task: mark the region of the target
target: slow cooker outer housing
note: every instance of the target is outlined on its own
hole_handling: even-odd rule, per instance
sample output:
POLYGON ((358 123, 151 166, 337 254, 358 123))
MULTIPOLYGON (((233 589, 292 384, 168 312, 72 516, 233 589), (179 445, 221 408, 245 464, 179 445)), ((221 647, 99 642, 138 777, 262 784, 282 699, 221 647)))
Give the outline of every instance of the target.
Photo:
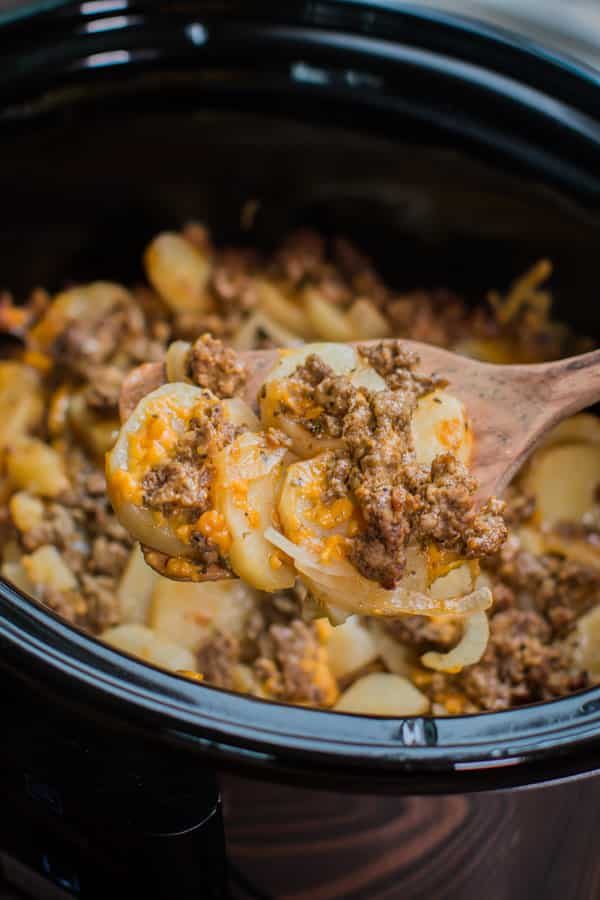
MULTIPOLYGON (((245 192, 258 190, 265 210, 258 215, 256 239, 270 242, 287 226, 314 222, 332 231, 341 227, 363 237, 400 285, 426 270, 433 282, 461 287, 473 296, 512 273, 546 245, 557 260, 559 309, 581 329, 599 327, 592 289, 600 194, 599 83, 595 74, 507 36, 396 4, 333 2, 285 4, 182 3, 173 10, 160 4, 81 4, 6 22, 0 34, 0 128, 3 132, 1 189, 7 211, 0 236, 5 284, 24 290, 39 282, 54 288, 69 277, 127 277, 148 234, 185 216, 205 215, 225 237, 239 237, 230 223, 245 192), (191 157, 203 130, 212 135, 214 172, 193 170, 191 157), (393 233, 409 241, 416 260, 395 272, 397 250, 383 237, 393 233), (174 131, 140 156, 134 132, 157 136, 170 120, 174 131), (178 134, 190 138, 180 171, 173 171, 178 134), (268 178, 259 172, 262 146, 269 152, 268 178), (128 191, 137 152, 140 184, 128 191), (427 181, 441 165, 443 173, 427 192, 427 181), (445 181, 457 188, 449 198, 440 187, 445 181), (100 201, 109 184, 117 196, 100 201), (452 213, 462 195, 465 208, 452 213), (374 227, 359 227, 370 216, 374 227), (568 276, 560 283, 561 262, 568 276)), ((596 772, 600 729, 600 687, 553 702, 500 713, 432 720, 366 718, 266 703, 179 679, 110 650, 2 584, 0 588, 0 666, 7 721, 14 717, 16 758, 26 710, 45 708, 45 722, 88 753, 101 734, 115 751, 131 742, 200 768, 208 788, 216 770, 231 810, 272 796, 288 812, 301 784, 316 816, 331 803, 360 803, 314 789, 369 795, 380 814, 394 819, 391 800, 374 801, 377 794, 441 795, 440 806, 471 835, 480 809, 471 792, 570 779, 596 772)), ((237 816, 239 859, 257 859, 243 842, 237 816)), ((580 789, 571 784, 563 802, 574 811, 580 789)))

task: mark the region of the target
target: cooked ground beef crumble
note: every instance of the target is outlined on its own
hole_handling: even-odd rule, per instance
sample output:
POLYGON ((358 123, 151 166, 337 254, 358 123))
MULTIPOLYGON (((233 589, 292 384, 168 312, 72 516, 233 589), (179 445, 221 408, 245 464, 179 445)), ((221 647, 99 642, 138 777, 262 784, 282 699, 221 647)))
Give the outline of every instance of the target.
MULTIPOLYGON (((272 340, 261 301, 260 281, 267 279, 295 303, 309 287, 344 314, 355 307, 378 313, 390 334, 470 352, 486 352, 487 346, 509 348, 515 361, 544 361, 590 348, 548 319, 547 306, 536 302, 536 283, 520 305, 510 307, 496 294, 474 308, 446 288, 418 286, 402 294, 386 285, 369 259, 344 238, 327 239, 309 229, 292 233, 270 257, 251 250, 214 247, 207 229, 194 223, 181 234, 211 262, 203 309, 167 305, 154 288, 105 286, 103 311, 66 319, 47 339, 38 328, 50 308, 51 296, 37 288, 23 306, 14 305, 9 294, 0 297, 0 329, 25 338, 22 355, 11 344, 5 353, 40 372, 45 410, 27 429, 59 455, 70 487, 40 498, 30 522, 18 515, 3 473, 0 516, 6 564, 23 554, 29 557, 46 548, 56 548, 72 579, 68 588, 36 585, 36 597, 69 621, 97 634, 122 620, 117 590, 133 547, 107 502, 101 456, 114 438, 120 384, 128 369, 142 362, 163 359, 169 342, 178 338, 195 341, 185 365, 189 379, 223 398, 235 395, 245 377, 233 353, 214 341, 215 336, 235 346, 242 328, 256 316, 255 345, 262 347, 300 340, 290 320, 278 319, 272 340)), ((406 534, 415 529, 423 542, 433 539, 467 557, 484 558, 483 571, 494 592, 489 645, 481 662, 454 676, 431 672, 414 663, 412 678, 440 714, 493 710, 556 697, 585 686, 590 678, 573 654, 572 634, 580 617, 600 603, 600 566, 588 565, 555 552, 533 552, 520 540, 519 528, 535 522, 535 503, 519 483, 509 488, 505 513, 511 536, 501 549, 505 533, 498 502, 475 510, 471 477, 452 457, 439 456, 426 476, 408 460, 394 479, 389 476, 410 449, 406 426, 418 397, 444 384, 415 374, 416 361, 399 343, 362 350, 369 363, 385 381, 388 389, 376 398, 335 374, 317 358, 309 358, 296 376, 300 389, 324 410, 304 423, 315 433, 345 438, 345 449, 335 454, 329 471, 326 502, 342 495, 350 484, 359 500, 368 536, 353 540, 352 559, 362 573, 390 587, 401 577, 406 534)), ((324 640, 317 623, 305 621, 303 591, 296 589, 260 599, 246 618, 243 638, 216 628, 197 649, 197 667, 210 683, 297 703, 328 706, 357 674, 334 679, 327 666, 324 640), (248 673, 246 686, 240 684, 241 670, 248 673)), ((195 515, 206 507, 208 488, 189 461, 211 423, 193 423, 178 461, 153 471, 144 486, 148 505, 159 511, 186 496, 195 515)), ((460 636, 458 621, 404 616, 386 624, 385 632, 414 654, 451 648, 460 636)), ((560 523, 556 531, 595 543, 600 530, 591 518, 584 523, 560 523)), ((367 672, 386 669, 381 657, 367 666, 367 672)), ((216 427, 220 441, 232 438, 216 427)))

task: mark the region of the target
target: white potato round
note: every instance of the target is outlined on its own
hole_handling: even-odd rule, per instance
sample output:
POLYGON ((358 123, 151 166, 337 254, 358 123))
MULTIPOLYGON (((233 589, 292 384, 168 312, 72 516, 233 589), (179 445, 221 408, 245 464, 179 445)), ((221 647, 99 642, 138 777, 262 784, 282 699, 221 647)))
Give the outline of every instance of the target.
POLYGON ((437 455, 450 452, 462 462, 468 464, 472 446, 472 436, 464 406, 459 400, 444 390, 437 390, 419 399, 411 421, 411 429, 417 462, 422 465, 429 466, 437 455))
POLYGON ((335 711, 368 715, 393 716, 411 716, 425 714, 429 709, 429 699, 406 678, 390 673, 371 673, 357 680, 341 695, 334 707, 335 711))
POLYGON ((580 413, 565 420, 552 429, 545 437, 542 445, 545 449, 555 444, 574 443, 591 443, 600 444, 600 418, 596 415, 589 413, 580 413))
POLYGON ((389 634, 379 622, 371 620, 369 624, 369 630, 377 650, 378 655, 391 673, 408 677, 414 668, 416 661, 416 655, 413 649, 401 643, 389 634))
POLYGON ((117 596, 119 600, 120 616, 121 621, 126 624, 146 624, 153 590, 160 577, 157 572, 146 563, 139 544, 136 543, 130 555, 117 587, 117 596))
POLYGON ((320 357, 333 371, 336 375, 347 375, 356 387, 364 387, 372 391, 384 390, 386 386, 384 380, 370 367, 364 364, 359 356, 353 348, 344 344, 326 343, 313 343, 281 354, 279 361, 271 371, 264 382, 264 391, 260 400, 261 419, 265 425, 280 429, 292 439, 292 450, 305 459, 329 449, 340 449, 343 445, 341 438, 315 436, 306 428, 294 421, 292 417, 281 413, 280 408, 281 403, 289 394, 286 381, 300 365, 304 363, 308 356, 314 354, 320 357))
POLYGON ((356 511, 355 506, 350 497, 339 498, 328 504, 324 504, 322 499, 326 486, 327 471, 332 456, 328 452, 312 459, 304 460, 289 465, 285 474, 277 509, 284 534, 293 541, 306 547, 318 557, 327 550, 327 539, 333 544, 335 540, 334 536, 342 537, 348 535, 351 523, 357 524, 353 516, 356 511))
POLYGON ((570 640, 576 665, 587 671, 593 683, 598 683, 600 679, 600 605, 597 605, 583 616, 579 618, 570 640))
POLYGON ((177 536, 169 520, 163 516, 159 517, 143 506, 141 484, 143 478, 153 465, 168 461, 174 449, 174 443, 185 430, 187 418, 196 407, 221 405, 226 421, 247 427, 257 427, 257 420, 249 407, 239 398, 220 401, 211 392, 186 383, 167 383, 143 398, 122 428, 115 446, 107 456, 106 468, 108 493, 119 518, 131 535, 145 545, 170 556, 193 556, 193 548, 177 536), (136 436, 141 440, 157 419, 164 427, 164 434, 157 433, 149 445, 149 457, 138 461, 131 459, 131 445, 136 436))
POLYGON ((103 641, 118 650, 128 653, 156 666, 174 671, 179 670, 193 671, 196 667, 195 655, 189 650, 168 639, 142 624, 124 624, 105 630, 100 636, 103 641))
POLYGON ((265 529, 272 523, 280 486, 286 447, 270 447, 263 434, 246 433, 239 437, 215 457, 216 480, 214 490, 216 508, 224 518, 231 538, 228 558, 233 571, 255 588, 266 591, 273 591, 291 587, 295 580, 294 570, 274 549, 264 536, 265 529))
POLYGON ((210 296, 206 290, 212 267, 208 255, 179 234, 168 232, 163 232, 153 239, 144 253, 144 264, 148 279, 157 292, 174 312, 204 312, 211 306, 210 296))
POLYGON ((282 287, 274 282, 263 279, 255 279, 254 287, 256 294, 256 304, 258 309, 289 332, 307 339, 313 336, 314 332, 302 304, 295 298, 288 296, 282 287))
POLYGON ((148 625, 158 633, 194 652, 198 651, 202 645, 216 630, 232 634, 240 640, 243 636, 247 617, 257 603, 257 594, 241 580, 230 579, 203 583, 177 582, 159 576, 153 592, 148 625))
POLYGON ((334 677, 341 678, 364 667, 375 661, 378 655, 378 650, 374 640, 369 630, 361 624, 358 616, 351 616, 344 623, 332 629, 327 641, 328 665, 334 677))
MULTIPOLYGON (((145 396, 122 427, 116 444, 106 459, 107 490, 116 513, 123 525, 133 537, 145 545, 171 556, 188 556, 191 552, 190 546, 176 536, 170 523, 163 517, 159 522, 152 511, 143 507, 141 493, 141 482, 153 464, 143 464, 139 472, 130 457, 130 445, 132 436, 143 434, 153 420, 158 419, 165 425, 166 435, 169 439, 184 432, 186 418, 194 407, 204 402, 208 403, 217 402, 214 396, 198 387, 182 383, 167 383, 145 396)), ((168 461, 169 449, 158 436, 152 448, 155 452, 155 463, 168 461)))
POLYGON ((315 334, 320 338, 328 341, 345 342, 351 342, 356 336, 355 330, 347 314, 323 297, 317 288, 311 287, 304 291, 304 307, 307 319, 310 323, 315 334))
POLYGON ((64 491, 69 487, 69 481, 66 474, 63 458, 54 448, 40 439, 18 436, 16 441, 7 448, 5 460, 7 478, 12 488, 26 490, 31 494, 46 497, 55 497, 64 491))
POLYGON ((39 374, 31 367, 19 362, 6 360, 0 362, 0 448, 4 446, 19 435, 23 435, 37 427, 41 421, 44 409, 44 402, 39 374))
POLYGON ((34 348, 47 350, 69 323, 78 321, 93 322, 101 322, 112 312, 120 307, 128 307, 131 315, 137 317, 140 325, 143 325, 143 316, 137 308, 129 291, 117 283, 99 281, 75 286, 57 294, 43 316, 29 332, 28 340, 34 348))
POLYGON ((586 443, 568 443, 553 445, 536 453, 530 462, 522 479, 524 488, 535 497, 537 514, 544 524, 551 525, 561 520, 578 521, 595 507, 597 487, 600 483, 600 444, 586 443))

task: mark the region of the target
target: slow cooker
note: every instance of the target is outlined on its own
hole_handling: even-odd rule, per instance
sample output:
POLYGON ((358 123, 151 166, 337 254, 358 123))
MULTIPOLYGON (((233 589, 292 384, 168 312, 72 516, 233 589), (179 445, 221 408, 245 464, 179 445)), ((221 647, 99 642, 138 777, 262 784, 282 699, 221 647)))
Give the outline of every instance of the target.
MULTIPOLYGON (((401 287, 423 283, 452 285, 471 298, 511 278, 540 254, 555 260, 557 313, 586 334, 600 333, 597 262, 600 227, 600 77, 590 69, 502 31, 402 3, 319 0, 252 3, 224 0, 136 3, 128 0, 44 1, 7 6, 0 13, 0 252, 2 285, 22 292, 39 283, 53 288, 80 278, 132 279, 141 249, 154 232, 192 218, 208 220, 219 238, 240 240, 240 209, 248 198, 259 202, 252 241, 267 244, 292 225, 314 224, 326 230, 341 228, 368 249, 391 282, 401 287)), ((3 725, 0 743, 0 865, 7 881, 38 897, 261 898, 395 898, 583 900, 600 896, 597 826, 600 795, 600 686, 556 701, 498 713, 448 718, 380 718, 340 714, 260 701, 185 680, 126 657, 78 631, 2 582, 0 589, 0 689, 3 725)))

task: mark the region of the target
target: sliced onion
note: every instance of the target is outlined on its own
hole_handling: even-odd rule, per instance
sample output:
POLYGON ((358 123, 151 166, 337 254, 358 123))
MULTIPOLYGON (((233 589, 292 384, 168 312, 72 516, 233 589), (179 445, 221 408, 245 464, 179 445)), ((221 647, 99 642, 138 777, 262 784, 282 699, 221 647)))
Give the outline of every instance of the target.
POLYGON ((191 344, 186 341, 178 340, 171 343, 168 347, 165 360, 167 376, 169 382, 181 382, 192 383, 186 374, 186 363, 189 352, 191 348, 191 344))
POLYGON ((265 532, 266 539, 293 559, 296 567, 303 580, 307 579, 309 590, 316 585, 319 599, 361 615, 395 616, 401 613, 431 616, 447 614, 464 614, 488 608, 493 600, 488 588, 480 588, 463 597, 434 599, 421 592, 401 587, 388 591, 361 576, 352 565, 342 560, 325 565, 319 565, 314 555, 290 541, 270 526, 265 532))
MULTIPOLYGON (((489 622, 485 611, 475 611, 466 617, 463 634, 458 644, 447 653, 441 653, 434 651, 429 651, 421 656, 421 663, 428 668, 441 672, 452 674, 459 673, 464 666, 474 664, 480 661, 485 651, 489 638, 489 622)), ((475 593, 482 591, 490 591, 486 588, 480 588, 475 593)))

